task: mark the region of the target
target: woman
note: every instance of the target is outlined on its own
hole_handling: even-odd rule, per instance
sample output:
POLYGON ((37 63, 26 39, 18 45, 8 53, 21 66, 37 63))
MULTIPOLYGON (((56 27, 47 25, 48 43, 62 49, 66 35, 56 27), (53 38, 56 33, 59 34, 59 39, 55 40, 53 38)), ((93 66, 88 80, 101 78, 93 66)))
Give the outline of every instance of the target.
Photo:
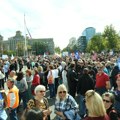
POLYGON ((102 95, 102 96, 105 108, 108 115, 110 119, 111 120, 118 120, 118 118, 117 113, 113 106, 115 101, 115 99, 113 93, 107 92, 102 95))
POLYGON ((39 109, 43 112, 44 118, 44 120, 50 120, 51 109, 50 111, 49 106, 47 99, 43 96, 45 96, 45 92, 46 92, 45 86, 41 85, 39 85, 35 88, 34 92, 35 94, 34 99, 29 100, 27 105, 28 111, 34 108, 38 108, 39 109))
POLYGON ((47 76, 49 89, 50 91, 50 98, 56 97, 55 96, 55 88, 54 81, 55 77, 54 70, 52 65, 49 65, 49 71, 47 76))
POLYGON ((40 76, 39 76, 37 67, 35 67, 34 70, 34 75, 31 87, 32 94, 35 95, 34 90, 36 86, 40 84, 40 76))
POLYGON ((33 78, 33 77, 32 73, 30 69, 26 70, 26 79, 28 87, 28 92, 27 97, 28 95, 27 99, 30 100, 32 97, 31 90, 31 86, 33 78))
POLYGON ((63 120, 67 119, 72 120, 80 120, 80 118, 78 114, 77 115, 78 110, 78 106, 76 102, 72 96, 67 93, 67 89, 65 85, 64 84, 60 84, 62 85, 59 85, 57 91, 57 95, 55 105, 55 113, 57 116, 57 118, 55 119, 59 120, 63 120))
POLYGON ((66 87, 68 92, 68 84, 67 77, 67 73, 66 66, 65 66, 62 72, 62 77, 63 83, 66 87))
POLYGON ((5 109, 5 108, 7 105, 7 98, 4 90, 0 90, 0 120, 7 120, 7 115, 5 109))
POLYGON ((109 120, 109 117, 107 116, 105 108, 103 102, 102 98, 98 93, 93 90, 88 90, 85 94, 85 101, 86 107, 88 111, 88 115, 85 119, 84 117, 84 120, 109 120))
POLYGON ((27 92, 28 86, 25 78, 23 74, 23 72, 18 72, 17 74, 17 78, 15 82, 15 84, 19 90, 19 105, 21 101, 22 98, 23 102, 23 108, 25 109, 27 106, 27 92))
POLYGON ((115 106, 114 104, 115 108, 120 115, 120 74, 118 74, 117 77, 116 81, 117 87, 114 92, 115 98, 115 106))

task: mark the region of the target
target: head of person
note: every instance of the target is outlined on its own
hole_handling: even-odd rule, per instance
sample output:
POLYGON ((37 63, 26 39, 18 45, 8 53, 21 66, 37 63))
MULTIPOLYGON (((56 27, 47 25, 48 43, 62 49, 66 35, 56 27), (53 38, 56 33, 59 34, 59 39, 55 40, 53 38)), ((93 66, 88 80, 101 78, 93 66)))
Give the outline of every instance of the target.
POLYGON ((16 81, 14 79, 9 77, 7 81, 7 86, 10 90, 14 85, 14 81, 16 81))
POLYGON ((43 120, 43 114, 41 110, 36 108, 32 109, 30 109, 27 113, 25 117, 25 120, 43 120))
POLYGON ((30 69, 27 69, 26 72, 26 76, 31 76, 32 74, 32 73, 30 69))
POLYGON ((103 102, 102 98, 98 93, 93 90, 88 90, 85 94, 85 101, 86 107, 88 111, 88 116, 93 116, 100 117, 105 116, 106 112, 103 102))
POLYGON ((75 67, 75 62, 73 60, 70 64, 70 67, 73 68, 75 67))
POLYGON ((88 68, 84 68, 83 71, 84 74, 88 74, 89 73, 89 69, 88 68))
POLYGON ((16 80, 18 81, 22 80, 24 76, 23 71, 22 73, 21 71, 17 73, 17 77, 16 80))
POLYGON ((117 78, 116 81, 117 87, 119 87, 120 89, 120 74, 119 74, 115 77, 117 78))
POLYGON ((49 70, 53 70, 53 65, 49 65, 49 70))
POLYGON ((114 94, 109 92, 105 92, 102 96, 103 101, 106 111, 108 109, 114 104, 115 100, 114 94))
POLYGON ((14 77, 16 74, 17 73, 13 70, 12 70, 9 75, 10 77, 14 77))
POLYGON ((39 85, 35 88, 34 92, 36 97, 37 96, 39 98, 44 97, 46 92, 46 89, 44 85, 39 85))
POLYGON ((42 66, 38 66, 38 70, 39 72, 43 72, 43 67, 42 66))
POLYGON ((34 69, 34 73, 35 75, 38 74, 38 68, 36 66, 34 69))
POLYGON ((57 93, 57 98, 56 96, 57 100, 63 99, 62 100, 66 99, 68 95, 66 86, 63 84, 62 84, 58 86, 57 93))
POLYGON ((84 66, 84 62, 82 60, 78 60, 77 64, 79 65, 77 66, 84 66))
POLYGON ((98 73, 102 73, 104 68, 103 64, 102 63, 98 63, 97 65, 97 69, 98 73))

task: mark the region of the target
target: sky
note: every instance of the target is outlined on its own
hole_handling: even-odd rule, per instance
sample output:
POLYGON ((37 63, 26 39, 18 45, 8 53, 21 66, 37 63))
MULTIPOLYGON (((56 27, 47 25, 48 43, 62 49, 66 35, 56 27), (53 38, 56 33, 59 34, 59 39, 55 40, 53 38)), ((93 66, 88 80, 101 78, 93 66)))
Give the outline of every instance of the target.
POLYGON ((56 47, 57 46, 58 46, 62 49, 68 45, 69 41, 70 38, 75 37, 77 40, 82 34, 83 30, 87 27, 94 27, 96 30, 96 32, 103 32, 106 25, 108 25, 112 24, 115 28, 115 29, 118 33, 120 30, 120 14, 119 16, 120 9, 119 4, 120 6, 120 0, 0 0, 0 33, 4 38, 4 40, 6 40, 10 37, 15 36, 15 32, 19 29, 22 33, 22 36, 26 34, 24 27, 24 16, 25 14, 25 18, 26 24, 31 34, 32 38, 53 38, 56 47))

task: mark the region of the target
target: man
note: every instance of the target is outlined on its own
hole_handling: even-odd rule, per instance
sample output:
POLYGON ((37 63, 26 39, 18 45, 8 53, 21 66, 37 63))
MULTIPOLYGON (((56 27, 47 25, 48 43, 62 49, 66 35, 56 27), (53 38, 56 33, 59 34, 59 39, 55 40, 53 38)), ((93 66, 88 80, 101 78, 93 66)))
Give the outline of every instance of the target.
POLYGON ((108 75, 103 71, 104 69, 104 67, 102 63, 99 63, 97 67, 98 73, 96 75, 96 83, 95 88, 97 92, 101 95, 109 89, 110 89, 110 80, 108 75))
POLYGON ((69 93, 74 99, 76 94, 77 89, 78 77, 76 72, 75 71, 75 63, 76 62, 72 61, 69 69, 68 68, 67 77, 68 81, 69 93))
POLYGON ((8 78, 7 82, 7 86, 9 90, 8 92, 7 99, 7 104, 8 110, 9 114, 8 112, 10 119, 11 120, 18 120, 16 110, 17 106, 18 108, 19 102, 19 92, 18 88, 14 85, 14 79, 12 78, 8 78))

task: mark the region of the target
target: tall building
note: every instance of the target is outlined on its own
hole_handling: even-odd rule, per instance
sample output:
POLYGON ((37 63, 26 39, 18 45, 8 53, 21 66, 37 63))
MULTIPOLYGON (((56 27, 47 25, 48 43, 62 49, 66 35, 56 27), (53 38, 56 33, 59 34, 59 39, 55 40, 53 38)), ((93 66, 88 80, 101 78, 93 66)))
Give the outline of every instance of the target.
POLYGON ((76 46, 76 41, 77 41, 75 37, 71 37, 73 38, 70 38, 68 46, 69 48, 73 48, 74 46, 75 44, 76 46))
POLYGON ((93 27, 89 27, 87 28, 82 32, 82 36, 86 36, 87 43, 96 33, 96 29, 93 27))
MULTIPOLYGON (((17 55, 19 55, 23 56, 25 51, 25 38, 20 31, 16 31, 16 35, 12 37, 8 38, 8 39, 7 41, 3 41, 3 42, 5 46, 6 50, 10 50, 16 52, 17 55)), ((30 49, 31 47, 31 51, 35 50, 34 48, 36 47, 34 44, 38 45, 38 44, 42 42, 42 43, 47 45, 47 49, 46 47, 44 52, 49 52, 49 54, 54 54, 54 43, 53 38, 45 38, 33 39, 35 38, 29 39, 27 37, 26 41, 27 49, 29 45, 30 49)), ((38 48, 37 51, 38 50, 42 49, 38 46, 38 48)), ((37 52, 35 51, 34 51, 35 53, 37 52)))
POLYGON ((86 46, 87 48, 87 43, 86 36, 80 36, 77 41, 77 47, 80 52, 85 52, 86 46))

